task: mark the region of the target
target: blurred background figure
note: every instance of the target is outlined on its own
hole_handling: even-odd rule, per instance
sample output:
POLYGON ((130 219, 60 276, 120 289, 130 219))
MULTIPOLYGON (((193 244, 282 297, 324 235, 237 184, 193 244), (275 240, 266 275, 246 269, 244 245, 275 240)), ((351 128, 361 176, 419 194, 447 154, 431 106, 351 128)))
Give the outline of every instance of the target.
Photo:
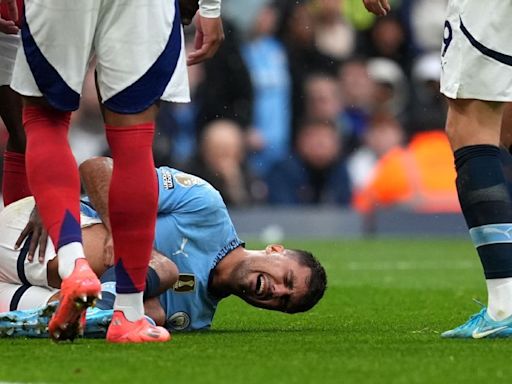
POLYGON ((375 85, 373 96, 374 99, 372 104, 374 107, 373 112, 390 114, 397 118, 403 122, 406 120, 406 107, 408 106, 409 94, 409 90, 406 76, 400 66, 390 59, 380 57, 376 57, 369 60, 367 64, 368 72, 375 85))
POLYGON ((460 212, 455 182, 456 174, 453 165, 453 154, 443 127, 432 126, 427 129, 419 129, 412 137, 409 143, 404 147, 396 147, 383 156, 377 163, 371 179, 368 184, 356 193, 354 197, 354 208, 363 213, 370 213, 374 210, 388 206, 397 206, 420 213, 445 212, 460 212))
POLYGON ((353 26, 345 20, 343 12, 343 1, 339 0, 312 0, 312 6, 315 23, 314 29, 315 33, 315 45, 322 53, 337 60, 342 60, 348 58, 353 54, 356 44, 356 34, 353 26))
POLYGON ((245 143, 243 131, 237 123, 231 120, 221 119, 209 123, 202 131, 199 142, 199 151, 186 170, 210 182, 220 193, 228 206, 241 206, 261 200, 266 192, 263 186, 253 178, 247 168, 245 143))
POLYGON ((344 129, 345 145, 348 153, 352 151, 361 145, 364 134, 368 126, 369 120, 374 110, 375 94, 377 85, 374 80, 370 77, 366 59, 362 57, 354 57, 344 62, 338 69, 337 76, 339 84, 340 92, 344 100, 345 107, 343 112, 345 125, 344 129))
POLYGON ((252 81, 254 96, 252 126, 248 132, 248 138, 249 164, 252 171, 262 177, 267 173, 270 166, 275 162, 286 157, 290 151, 291 121, 291 80, 289 72, 289 65, 285 48, 281 42, 275 35, 279 14, 274 2, 267 0, 260 0, 261 7, 255 12, 256 16, 252 23, 252 27, 247 31, 248 39, 242 46, 242 56, 248 69, 252 81))
POLYGON ((348 168, 354 192, 364 188, 372 178, 378 160, 392 149, 400 147, 404 144, 406 134, 402 125, 392 116, 388 114, 375 114, 372 118, 366 131, 364 132, 362 145, 351 154, 348 158, 348 168))
POLYGON ((271 170, 267 178, 268 192, 268 202, 272 204, 285 204, 289 205, 306 204, 326 204, 349 205, 351 197, 351 185, 345 160, 342 156, 341 136, 335 124, 324 120, 306 121, 300 128, 297 135, 293 154, 286 160, 275 165, 271 170))

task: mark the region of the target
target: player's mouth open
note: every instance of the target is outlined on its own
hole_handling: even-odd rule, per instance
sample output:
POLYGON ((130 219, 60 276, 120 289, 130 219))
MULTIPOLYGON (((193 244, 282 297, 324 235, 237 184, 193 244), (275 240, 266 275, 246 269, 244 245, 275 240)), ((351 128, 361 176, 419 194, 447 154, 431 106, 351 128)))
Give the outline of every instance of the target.
POLYGON ((259 274, 257 277, 255 289, 255 293, 257 297, 261 298, 264 294, 266 290, 266 284, 267 286, 266 280, 263 275, 264 274, 259 274))

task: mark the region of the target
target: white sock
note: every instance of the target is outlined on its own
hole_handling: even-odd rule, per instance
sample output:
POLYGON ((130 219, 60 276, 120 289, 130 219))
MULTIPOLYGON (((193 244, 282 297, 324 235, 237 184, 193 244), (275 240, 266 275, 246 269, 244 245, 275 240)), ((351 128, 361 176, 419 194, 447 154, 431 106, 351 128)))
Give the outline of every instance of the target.
POLYGON ((488 293, 488 306, 487 313, 493 320, 500 321, 512 315, 512 278, 502 278, 498 279, 487 279, 486 281, 488 293))
POLYGON ((75 266, 75 261, 80 258, 85 258, 83 247, 80 242, 73 242, 63 246, 57 251, 58 259, 58 268, 59 276, 63 279, 68 277, 72 272, 75 266))
POLYGON ((123 312, 127 320, 133 322, 140 319, 144 316, 143 295, 143 291, 138 293, 125 294, 123 293, 117 293, 116 298, 114 304, 114 310, 119 310, 123 312))

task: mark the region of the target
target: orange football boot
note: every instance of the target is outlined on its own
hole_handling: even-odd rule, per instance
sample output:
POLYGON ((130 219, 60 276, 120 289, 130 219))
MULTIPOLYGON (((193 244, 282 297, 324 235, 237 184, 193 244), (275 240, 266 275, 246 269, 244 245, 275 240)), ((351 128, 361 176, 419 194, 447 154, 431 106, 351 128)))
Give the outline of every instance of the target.
POLYGON ((88 307, 94 305, 96 300, 101 297, 101 283, 90 267, 85 258, 80 258, 75 261, 75 267, 72 273, 62 281, 59 299, 59 306, 49 322, 48 330, 51 338, 56 341, 69 340, 73 341, 78 335, 82 335, 85 324, 85 313, 88 307))
POLYGON ((170 333, 163 327, 153 325, 144 317, 134 322, 127 320, 123 312, 116 309, 113 314, 112 320, 108 329, 106 337, 107 342, 116 343, 135 343, 158 342, 165 342, 171 339, 170 333))

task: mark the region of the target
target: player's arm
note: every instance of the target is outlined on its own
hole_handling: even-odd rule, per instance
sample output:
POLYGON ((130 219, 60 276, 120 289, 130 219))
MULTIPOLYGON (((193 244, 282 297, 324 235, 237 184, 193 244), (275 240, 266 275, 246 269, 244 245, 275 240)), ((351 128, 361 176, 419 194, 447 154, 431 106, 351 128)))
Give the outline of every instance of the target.
POLYGON ((113 166, 113 159, 106 157, 94 157, 83 162, 79 167, 80 176, 83 187, 87 194, 91 203, 107 229, 107 233, 104 244, 104 257, 106 265, 113 265, 114 259, 114 250, 110 218, 108 208, 108 199, 110 183, 112 178, 113 166))
POLYGON ((111 232, 111 225, 108 210, 108 200, 109 188, 112 176, 113 168, 113 162, 111 158, 105 157, 95 157, 90 159, 89 159, 80 164, 79 169, 82 184, 89 198, 91 203, 103 222, 110 234, 111 232))
POLYGON ((7 34, 14 34, 18 33, 19 29, 15 23, 18 19, 18 10, 16 0, 0 0, 0 5, 6 6, 7 11, 5 16, 3 13, 1 18, 0 16, 0 32, 7 34))
POLYGON ((194 45, 196 49, 188 55, 187 65, 194 65, 213 57, 224 39, 224 34, 222 22, 220 15, 221 13, 221 0, 199 0, 199 13, 195 20, 196 32, 194 45))
POLYGON ((385 16, 391 9, 390 5, 388 0, 363 0, 363 2, 367 10, 373 13, 378 16, 385 16))

